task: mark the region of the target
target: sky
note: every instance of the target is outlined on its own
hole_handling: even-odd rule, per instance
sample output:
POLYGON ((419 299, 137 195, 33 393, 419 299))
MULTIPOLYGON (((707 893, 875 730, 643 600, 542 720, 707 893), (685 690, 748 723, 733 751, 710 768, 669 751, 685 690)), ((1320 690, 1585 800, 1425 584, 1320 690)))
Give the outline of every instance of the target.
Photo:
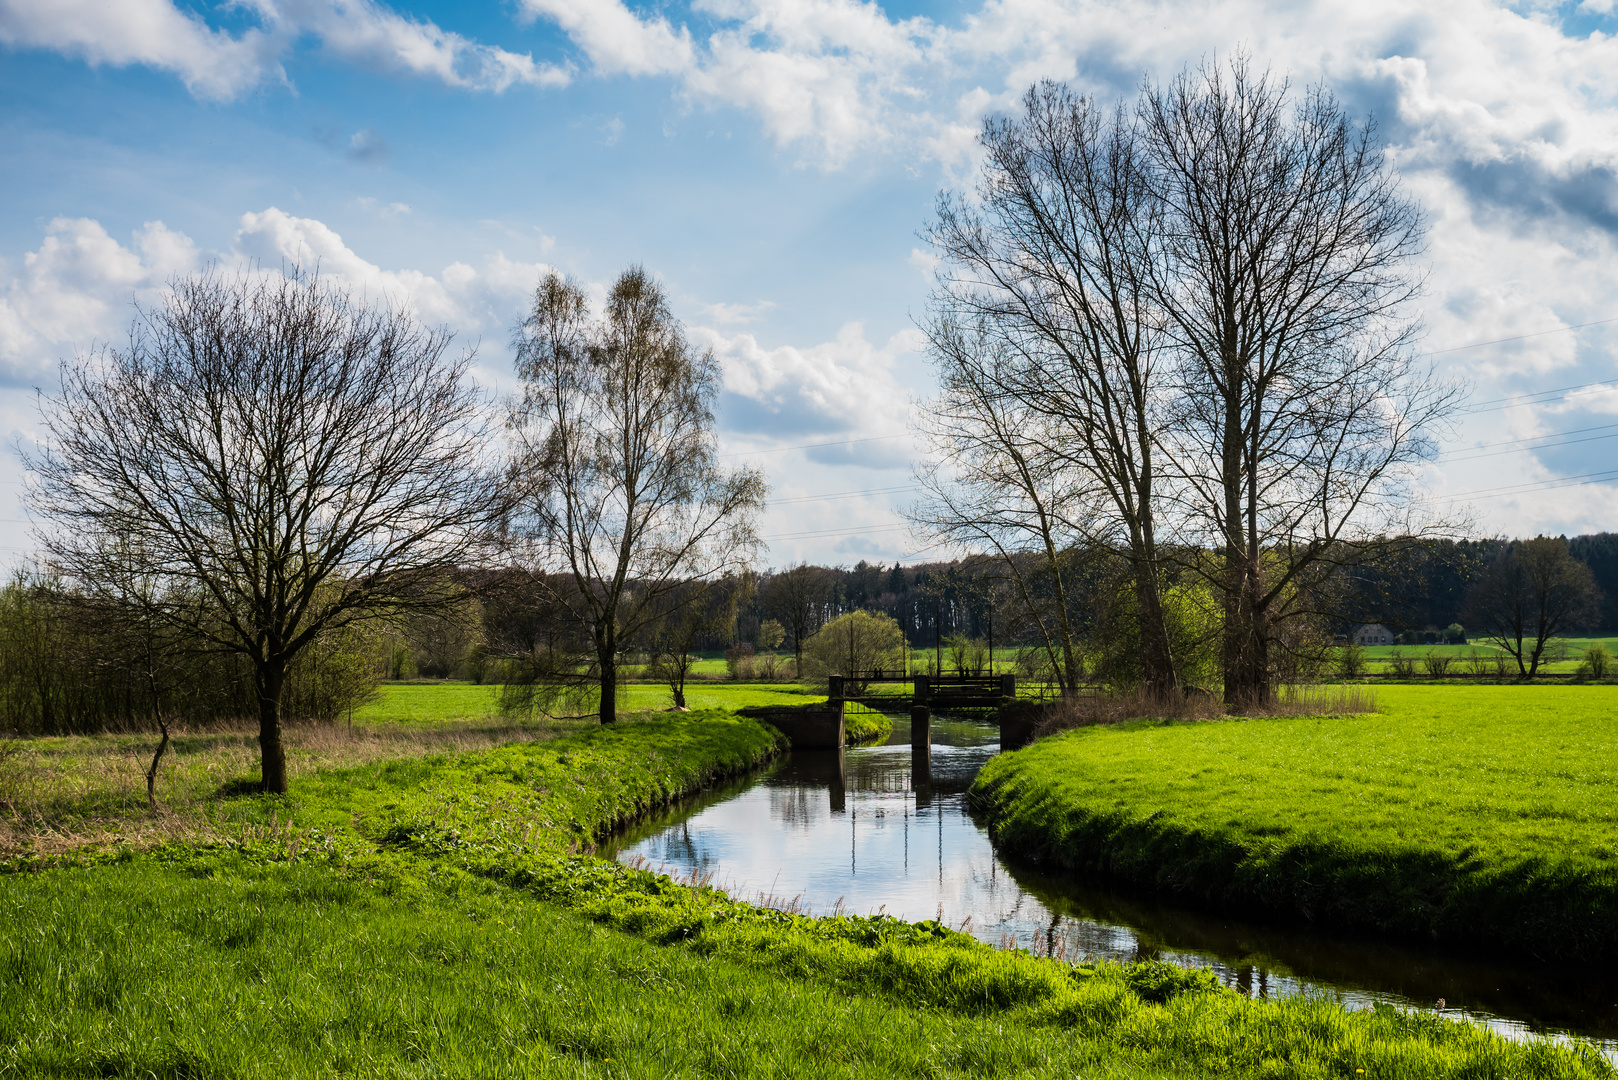
POLYGON ((1238 49, 1299 87, 1322 82, 1357 116, 1374 118, 1404 185, 1429 219, 1421 349, 1471 394, 1422 481, 1436 506, 1469 515, 1480 536, 1618 530, 1618 0, 1558 4, 1114 0, 906 0, 885 6, 848 0, 502 0, 392 4, 371 0, 0 0, 0 563, 25 566, 33 550, 19 449, 40 437, 35 391, 51 389, 61 359, 126 338, 137 304, 160 303, 165 282, 207 266, 312 264, 373 296, 393 295, 476 353, 475 374, 496 394, 512 391, 510 335, 541 275, 553 269, 579 277, 599 297, 619 271, 638 262, 660 278, 692 341, 715 352, 724 374, 717 416, 725 462, 762 467, 771 485, 765 564, 919 561, 942 554, 904 526, 902 508, 915 498, 908 416, 933 387, 919 332, 935 265, 921 237, 939 192, 972 184, 983 117, 1013 109, 1031 82, 1051 77, 1107 101, 1238 49))

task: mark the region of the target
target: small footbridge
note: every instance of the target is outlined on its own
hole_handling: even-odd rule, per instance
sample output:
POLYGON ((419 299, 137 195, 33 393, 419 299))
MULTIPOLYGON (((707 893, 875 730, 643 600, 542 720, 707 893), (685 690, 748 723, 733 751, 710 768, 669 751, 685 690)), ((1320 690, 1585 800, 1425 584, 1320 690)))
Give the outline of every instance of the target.
POLYGON ((1002 749, 1010 749, 1026 744, 1036 721, 1030 716, 1017 715, 1002 707, 1017 698, 1017 683, 1015 674, 935 676, 877 670, 828 676, 828 701, 818 705, 745 708, 740 712, 770 722, 786 735, 795 749, 833 749, 846 745, 845 717, 848 704, 854 703, 883 712, 909 712, 912 745, 922 757, 930 757, 931 719, 935 713, 959 710, 995 710, 991 721, 1000 725, 1002 749))

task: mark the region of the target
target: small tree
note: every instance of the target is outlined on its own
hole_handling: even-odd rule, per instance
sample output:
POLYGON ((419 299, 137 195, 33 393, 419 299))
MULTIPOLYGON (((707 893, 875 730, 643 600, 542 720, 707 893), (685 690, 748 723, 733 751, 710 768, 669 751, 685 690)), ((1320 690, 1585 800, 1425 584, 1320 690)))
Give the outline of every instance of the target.
POLYGON ((776 649, 785 638, 785 630, 782 624, 775 619, 765 619, 760 626, 757 638, 757 644, 760 649, 767 651, 776 649))
POLYGON ((587 651, 532 670, 535 678, 565 678, 568 671, 593 670, 602 723, 615 721, 619 651, 667 615, 677 593, 695 602, 706 588, 745 568, 760 545, 753 527, 766 491, 762 474, 749 468, 729 472, 719 467, 712 408, 719 389, 719 367, 712 354, 692 349, 662 290, 642 267, 630 267, 612 285, 602 317, 592 320, 583 285, 552 273, 539 283, 532 311, 516 332, 517 371, 524 388, 510 415, 514 442, 511 473, 520 503, 511 520, 520 558, 538 567, 531 580, 549 592, 544 607, 577 628, 569 637, 587 643, 587 651))
POLYGON ((734 629, 739 606, 752 591, 751 580, 745 576, 736 576, 712 585, 700 581, 668 593, 666 614, 651 629, 647 677, 659 679, 669 685, 675 708, 686 709, 685 688, 691 669, 698 658, 695 653, 698 642, 706 638, 729 635, 734 629))
POLYGON ((1337 657, 1337 674, 1343 679, 1356 679, 1364 676, 1367 666, 1365 648, 1356 642, 1350 641, 1338 648, 1337 657))
POLYGON ((1520 678, 1534 679, 1555 637, 1598 616, 1600 595, 1588 566, 1573 558, 1564 539, 1544 536, 1510 542, 1470 587, 1467 596, 1467 623, 1482 628, 1482 636, 1515 659, 1520 678))
POLYGON ((907 645, 902 628, 892 617, 880 612, 857 610, 831 620, 805 644, 805 677, 824 683, 828 675, 839 674, 851 680, 848 686, 852 692, 861 692, 865 686, 854 677, 878 669, 890 669, 902 666, 907 645))
POLYGON ((503 506, 499 487, 482 464, 486 441, 478 393, 465 375, 470 356, 446 363, 447 333, 422 328, 405 311, 367 303, 316 276, 295 269, 285 276, 211 273, 176 280, 157 309, 141 309, 126 348, 99 351, 63 364, 59 389, 39 401, 47 440, 27 461, 37 477, 30 501, 50 526, 40 540, 55 569, 93 597, 128 604, 217 650, 241 654, 252 666, 258 705, 264 791, 288 790, 281 710, 290 666, 315 641, 349 624, 437 606, 457 596, 434 587, 481 549, 503 506))

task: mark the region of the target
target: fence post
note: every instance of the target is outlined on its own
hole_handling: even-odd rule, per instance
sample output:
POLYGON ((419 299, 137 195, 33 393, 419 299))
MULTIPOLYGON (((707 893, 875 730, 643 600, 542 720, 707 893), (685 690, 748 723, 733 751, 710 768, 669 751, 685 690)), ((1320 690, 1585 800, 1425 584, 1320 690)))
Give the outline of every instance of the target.
POLYGON ((1008 699, 1015 698, 1016 694, 1016 677, 1015 673, 1007 673, 1000 676, 1001 688, 1001 697, 1008 699))

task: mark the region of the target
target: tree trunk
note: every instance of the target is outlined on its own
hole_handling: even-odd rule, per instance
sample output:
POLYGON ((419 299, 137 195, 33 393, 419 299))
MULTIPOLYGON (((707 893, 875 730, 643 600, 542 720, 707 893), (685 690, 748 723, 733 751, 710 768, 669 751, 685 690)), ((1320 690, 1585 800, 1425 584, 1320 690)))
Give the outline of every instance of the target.
POLYGON ((597 658, 600 665, 600 698, 599 719, 602 724, 616 723, 616 657, 609 655, 604 658, 597 658))
POLYGON ((287 661, 283 658, 276 658, 265 662, 257 671, 260 719, 260 741, 262 761, 261 789, 266 793, 285 794, 288 790, 288 778, 281 726, 281 701, 284 689, 287 661))
POLYGON ((1135 566, 1137 611, 1141 637, 1143 680, 1148 692, 1155 698, 1170 698, 1179 689, 1156 575, 1150 563, 1143 559, 1138 559, 1135 566))
POLYGON ((159 809, 155 795, 155 781, 161 759, 170 740, 170 733, 165 719, 159 709, 156 719, 161 731, 161 740, 147 772, 147 790, 149 807, 154 813, 159 809))

